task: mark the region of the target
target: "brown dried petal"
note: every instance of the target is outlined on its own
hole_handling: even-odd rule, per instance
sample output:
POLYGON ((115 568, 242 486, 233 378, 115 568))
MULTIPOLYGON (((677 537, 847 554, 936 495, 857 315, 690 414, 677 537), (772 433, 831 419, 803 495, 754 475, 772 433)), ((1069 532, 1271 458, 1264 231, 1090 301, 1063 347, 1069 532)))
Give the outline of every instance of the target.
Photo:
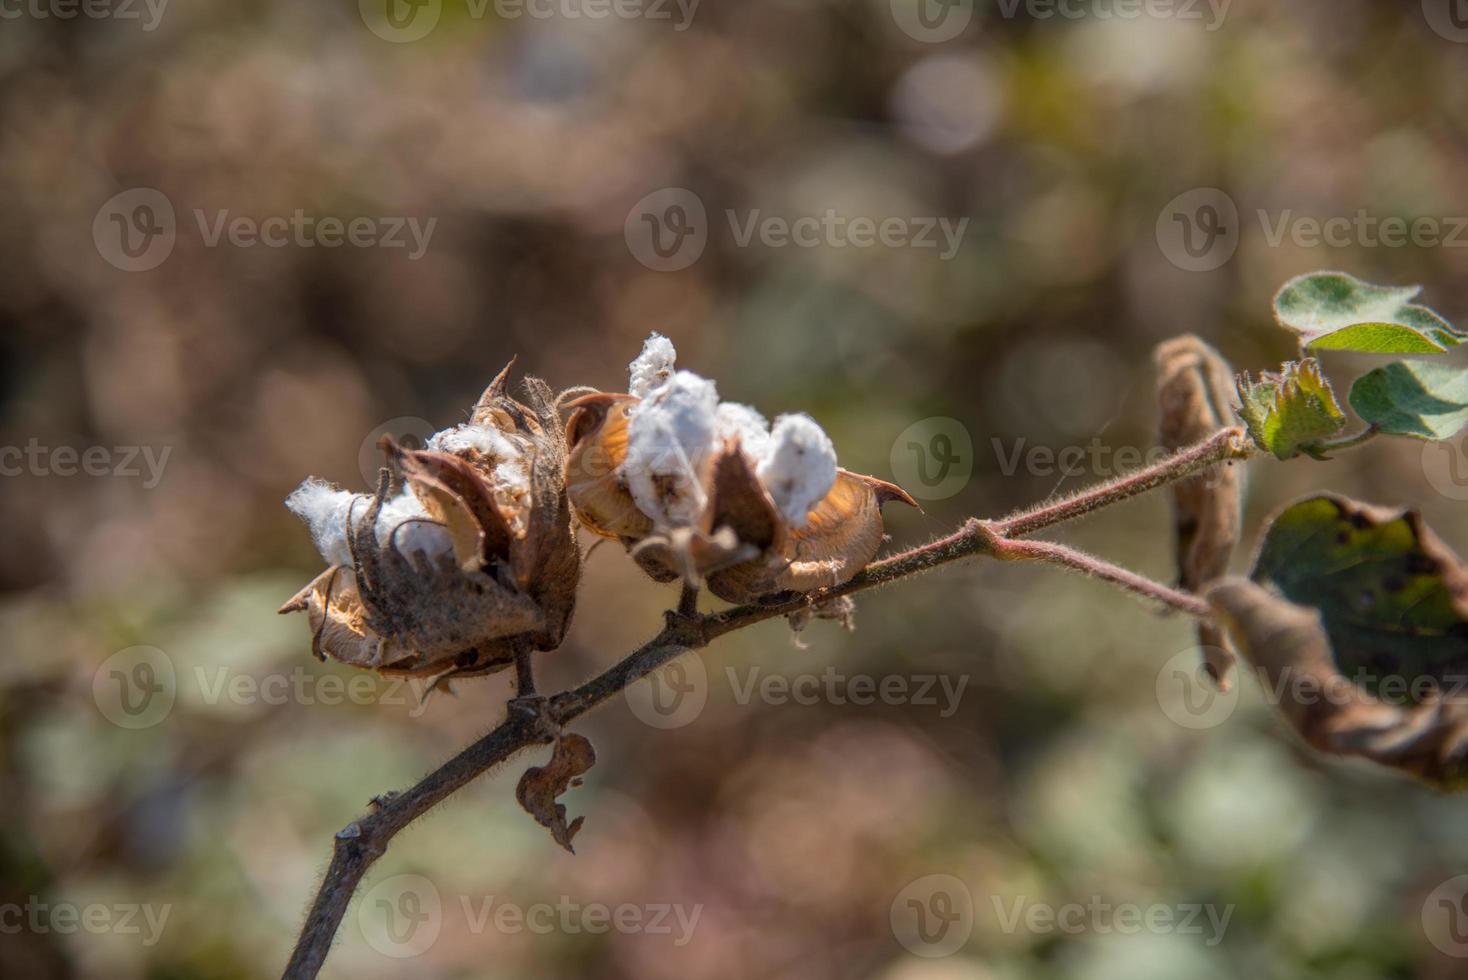
POLYGON ((570 448, 567 459, 566 487, 581 523, 589 530, 602 536, 621 539, 625 543, 638 541, 652 532, 653 520, 638 509, 627 487, 617 472, 626 457, 629 422, 626 410, 637 402, 631 395, 595 394, 568 403, 574 410, 567 427, 567 437, 570 448))
MULTIPOLYGON (((1153 355, 1159 372, 1159 445, 1173 451, 1189 446, 1236 422, 1231 402, 1235 385, 1231 367, 1211 346, 1194 336, 1182 336, 1160 344, 1153 355)), ((1197 592, 1225 573, 1241 535, 1244 467, 1223 464, 1173 486, 1173 506, 1180 585, 1188 591, 1197 592)), ((1199 623, 1198 638, 1206 669, 1221 689, 1228 690, 1234 658, 1227 648, 1226 633, 1211 623, 1199 623)))
POLYGON ((542 825, 548 828, 556 842, 569 852, 574 853, 572 841, 584 822, 584 816, 579 816, 568 824, 566 820, 566 807, 556 801, 569 787, 580 785, 582 776, 595 764, 596 756, 592 744, 583 736, 573 733, 561 733, 556 739, 551 760, 545 767, 532 767, 523 774, 517 786, 516 795, 520 805, 542 825))
POLYGON ((1443 788, 1461 788, 1468 779, 1468 706, 1456 690, 1446 698, 1436 695, 1420 703, 1399 705, 1379 699, 1339 673, 1319 613, 1287 601, 1255 583, 1231 577, 1213 585, 1206 596, 1227 623, 1242 655, 1259 670, 1269 690, 1280 692, 1282 714, 1310 745, 1326 753, 1363 758, 1407 772, 1443 788))

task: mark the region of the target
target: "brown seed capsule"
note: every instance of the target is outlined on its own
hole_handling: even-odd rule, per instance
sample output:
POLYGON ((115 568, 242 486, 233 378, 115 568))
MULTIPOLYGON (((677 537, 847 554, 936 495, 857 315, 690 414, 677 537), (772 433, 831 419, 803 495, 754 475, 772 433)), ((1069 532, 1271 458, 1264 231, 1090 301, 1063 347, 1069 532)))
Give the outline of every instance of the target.
POLYGON ((292 499, 293 508, 311 520, 323 553, 335 554, 343 539, 348 553, 283 607, 282 612, 305 610, 313 628, 313 652, 356 665, 395 673, 472 675, 496 671, 512 662, 517 645, 546 651, 560 645, 573 610, 581 563, 564 486, 564 436, 551 391, 535 378, 525 381, 529 405, 504 394, 507 369, 494 380, 476 406, 469 425, 437 434, 425 450, 407 450, 385 439, 384 451, 407 485, 406 493, 389 498, 390 473, 384 469, 374 496, 355 496, 308 482, 292 499))

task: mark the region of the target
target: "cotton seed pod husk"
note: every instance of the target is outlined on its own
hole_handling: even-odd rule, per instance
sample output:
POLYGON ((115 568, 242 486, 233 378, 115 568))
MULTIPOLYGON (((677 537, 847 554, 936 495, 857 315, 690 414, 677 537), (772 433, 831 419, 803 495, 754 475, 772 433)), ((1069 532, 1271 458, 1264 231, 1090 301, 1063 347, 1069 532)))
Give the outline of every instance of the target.
POLYGON ((707 582, 711 592, 729 601, 746 602, 790 592, 804 592, 845 583, 874 558, 885 536, 881 505, 894 499, 917 507, 911 496, 891 483, 839 469, 831 490, 810 512, 803 527, 793 528, 781 515, 736 439, 726 440, 704 472, 707 503, 696 526, 658 532, 651 518, 639 510, 618 470, 626 460, 630 409, 638 400, 627 394, 594 394, 568 403, 575 410, 567 427, 569 442, 567 488, 581 523, 596 534, 621 540, 641 567, 653 580, 707 582))
POLYGON ((313 652, 355 665, 391 673, 472 675, 493 672, 511 664, 517 644, 547 651, 558 646, 569 624, 580 573, 580 558, 564 483, 564 435, 551 391, 538 379, 526 379, 527 406, 504 393, 508 366, 491 384, 474 409, 471 422, 499 433, 503 456, 466 446, 451 452, 405 449, 385 439, 383 448, 429 516, 448 531, 453 553, 430 555, 418 550, 406 555, 397 544, 398 527, 387 541, 378 541, 377 521, 390 487, 389 470, 383 470, 376 493, 362 513, 348 518, 352 566, 328 569, 282 608, 282 612, 306 610, 313 630, 313 652), (508 482, 495 474, 500 466, 522 467, 528 479, 508 482))
MULTIPOLYGON (((1232 406, 1235 381, 1232 369, 1215 349, 1195 336, 1183 336, 1161 343, 1153 353, 1158 372, 1159 445, 1173 451, 1190 446, 1237 422, 1232 406)), ((1241 466, 1222 464, 1174 485, 1172 492, 1177 561, 1181 587, 1195 593, 1226 573, 1241 534, 1245 471, 1241 466)), ((1228 690, 1234 661, 1225 631, 1210 622, 1199 623, 1197 633, 1205 668, 1221 690, 1228 690)))

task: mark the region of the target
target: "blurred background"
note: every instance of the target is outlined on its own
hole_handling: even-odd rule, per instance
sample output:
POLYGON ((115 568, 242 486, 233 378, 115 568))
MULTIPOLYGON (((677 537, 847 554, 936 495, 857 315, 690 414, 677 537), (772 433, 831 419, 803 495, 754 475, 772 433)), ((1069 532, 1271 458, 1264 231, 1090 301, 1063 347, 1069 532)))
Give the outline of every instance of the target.
MULTIPOLYGON (((63 0, 0 3, 0 763, 0 976, 239 979, 279 975, 338 830, 381 791, 404 787, 499 720, 510 681, 478 679, 420 706, 418 688, 312 660, 306 621, 274 613, 322 564, 282 499, 308 474, 366 490, 379 433, 418 437, 457 422, 507 359, 555 385, 625 390, 627 364, 653 329, 672 337, 686 366, 768 414, 807 410, 828 429, 846 467, 905 483, 925 512, 887 510, 894 545, 920 544, 971 514, 991 516, 1114 474, 1153 446, 1152 346, 1183 331, 1203 335, 1243 370, 1277 367, 1295 345, 1270 322, 1270 295, 1290 275, 1336 267, 1378 283, 1424 283, 1425 300, 1461 324, 1468 308, 1468 11, 1458 2, 1110 0, 704 0, 459 0, 72 5, 63 0)), ((933 980, 1462 977, 1468 941, 1451 907, 1468 891, 1468 804, 1386 774, 1302 750, 1249 676, 1227 697, 1192 688, 1193 628, 1063 572, 973 564, 860 598, 854 634, 817 622, 797 639, 782 622, 736 634, 579 723, 601 761, 564 802, 587 823, 568 856, 513 801, 527 754, 406 831, 370 874, 326 965, 324 977, 933 980)), ((1418 504, 1447 540, 1468 551, 1468 445, 1378 442, 1335 462, 1252 463, 1248 529, 1293 496, 1326 486, 1384 504, 1418 504)), ((650 637, 673 598, 611 545, 592 553, 568 645, 540 661, 545 690, 580 682, 650 637)), ((1168 502, 1137 500, 1059 535, 1164 580, 1172 577, 1168 502)), ((1326 361, 1341 387, 1375 360, 1344 355, 1326 361)))

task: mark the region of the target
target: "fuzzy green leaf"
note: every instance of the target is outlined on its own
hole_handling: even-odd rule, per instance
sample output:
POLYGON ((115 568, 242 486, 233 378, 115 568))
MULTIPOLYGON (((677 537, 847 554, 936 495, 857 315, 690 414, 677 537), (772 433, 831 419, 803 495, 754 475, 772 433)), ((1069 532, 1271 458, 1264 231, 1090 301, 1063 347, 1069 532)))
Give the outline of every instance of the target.
POLYGON ((1468 369, 1434 362, 1402 361, 1374 370, 1355 381, 1349 396, 1351 407, 1364 419, 1386 434, 1410 436, 1426 440, 1443 440, 1451 437, 1468 425, 1468 369))
POLYGON ((1411 303, 1420 291, 1421 286, 1387 287, 1373 285, 1340 272, 1319 272, 1296 277, 1285 284, 1273 300, 1277 322, 1299 335, 1303 348, 1376 353, 1439 353, 1468 339, 1431 308, 1411 303))
POLYGON ((1292 458, 1302 452, 1320 455, 1310 447, 1338 433, 1345 425, 1346 419, 1327 380, 1321 375, 1318 362, 1311 357, 1302 361, 1286 363, 1280 373, 1264 372, 1257 383, 1246 373, 1239 377, 1240 415, 1255 443, 1281 460, 1292 458))
POLYGON ((1291 602, 1318 610, 1340 674, 1361 680, 1367 689, 1388 676, 1411 683, 1424 676, 1459 685, 1468 675, 1468 574, 1458 557, 1427 528, 1416 512, 1379 508, 1331 495, 1322 495, 1293 504, 1272 520, 1251 575, 1256 581, 1274 586, 1291 602))

